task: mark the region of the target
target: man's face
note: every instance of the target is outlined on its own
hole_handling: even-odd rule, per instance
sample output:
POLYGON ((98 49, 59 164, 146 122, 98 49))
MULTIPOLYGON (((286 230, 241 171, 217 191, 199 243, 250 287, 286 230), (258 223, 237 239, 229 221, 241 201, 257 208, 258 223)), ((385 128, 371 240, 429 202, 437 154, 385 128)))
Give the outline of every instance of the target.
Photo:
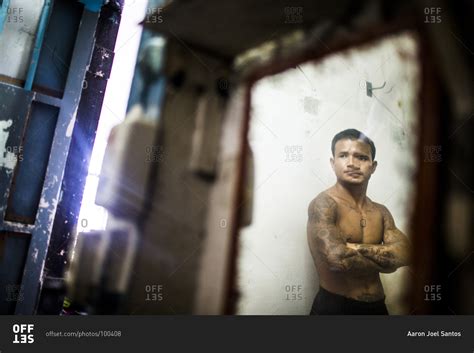
POLYGON ((378 162, 372 161, 370 146, 366 143, 360 140, 343 139, 336 142, 335 147, 334 157, 330 159, 331 165, 335 173, 338 180, 350 184, 362 184, 367 182, 376 169, 377 163, 378 162))

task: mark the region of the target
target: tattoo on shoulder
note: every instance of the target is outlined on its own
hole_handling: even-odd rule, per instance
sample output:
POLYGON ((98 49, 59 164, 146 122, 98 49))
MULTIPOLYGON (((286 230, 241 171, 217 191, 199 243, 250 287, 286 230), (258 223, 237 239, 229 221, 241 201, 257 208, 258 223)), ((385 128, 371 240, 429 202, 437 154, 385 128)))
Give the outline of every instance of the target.
POLYGON ((330 196, 325 193, 321 193, 311 202, 308 211, 308 216, 310 221, 317 222, 331 222, 329 223, 335 222, 336 216, 337 207, 337 203, 330 196))
POLYGON ((381 212, 383 219, 384 228, 387 229, 392 229, 395 227, 395 223, 393 217, 387 207, 381 204, 375 203, 380 212, 381 212))

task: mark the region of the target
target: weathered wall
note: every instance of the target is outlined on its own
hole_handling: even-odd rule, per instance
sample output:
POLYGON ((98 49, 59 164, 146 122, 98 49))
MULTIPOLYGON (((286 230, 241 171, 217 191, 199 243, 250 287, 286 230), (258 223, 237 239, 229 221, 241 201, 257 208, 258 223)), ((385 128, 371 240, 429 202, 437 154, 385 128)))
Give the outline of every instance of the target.
POLYGON ((193 56, 189 56, 188 48, 175 41, 170 40, 167 45, 167 59, 165 70, 168 79, 165 102, 160 117, 156 144, 147 147, 149 160, 155 172, 150 176, 153 186, 150 190, 146 217, 141 235, 137 258, 130 286, 128 307, 127 312, 133 314, 190 314, 193 308, 202 244, 205 234, 205 225, 210 187, 214 176, 209 173, 205 173, 192 162, 196 148, 203 153, 218 149, 218 134, 211 133, 212 129, 204 129, 200 144, 195 142, 194 136, 201 128, 198 123, 201 114, 219 125, 224 106, 223 99, 218 93, 218 80, 225 68, 221 63, 193 50, 198 60, 193 56), (204 148, 206 144, 213 141, 214 148, 204 148), (153 295, 156 299, 149 299, 153 295))
POLYGON ((0 57, 0 74, 9 77, 24 80, 28 69, 32 49, 33 49, 36 32, 44 2, 44 0, 11 0, 5 21, 3 30, 0 35, 0 51, 2 54, 0 57))

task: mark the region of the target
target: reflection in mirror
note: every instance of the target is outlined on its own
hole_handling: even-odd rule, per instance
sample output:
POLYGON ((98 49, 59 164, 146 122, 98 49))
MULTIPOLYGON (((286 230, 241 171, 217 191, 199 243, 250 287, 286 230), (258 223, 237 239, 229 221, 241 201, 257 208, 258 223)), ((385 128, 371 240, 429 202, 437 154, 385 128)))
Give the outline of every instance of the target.
MULTIPOLYGON (((384 301, 389 314, 409 314, 404 298, 409 267, 401 260, 391 269, 383 268, 383 258, 370 258, 369 250, 356 249, 359 243, 386 244, 400 235, 409 237, 410 210, 414 192, 412 179, 416 168, 415 156, 417 105, 420 73, 417 40, 412 33, 406 32, 342 52, 332 54, 317 62, 308 62, 256 82, 252 90, 249 141, 254 159, 253 211, 252 223, 239 231, 238 288, 240 295, 237 307, 237 314, 309 314, 321 283, 332 293, 363 302, 384 301), (334 171, 330 162, 333 157, 330 144, 336 134, 347 129, 358 129, 372 140, 376 148, 377 169, 372 160, 370 144, 345 136, 336 143, 336 153, 342 149, 346 152, 334 157, 334 171), (380 269, 362 270, 358 267, 364 266, 344 257, 353 257, 354 252, 380 269), (355 199, 353 193, 346 193, 354 185, 363 185, 366 180, 368 185, 365 198, 355 199), (330 200, 313 202, 308 223, 308 206, 323 191, 330 200), (368 161, 358 155, 358 147, 368 154, 368 161), (383 206, 393 215, 396 228, 390 226, 390 217, 383 206), (334 187, 338 179, 345 188, 334 187), (332 247, 333 254, 325 254, 332 247), (345 247, 343 256, 340 243, 345 247), (366 170, 363 163, 370 163, 366 170)), ((408 253, 409 243, 389 248, 398 257, 408 253)))

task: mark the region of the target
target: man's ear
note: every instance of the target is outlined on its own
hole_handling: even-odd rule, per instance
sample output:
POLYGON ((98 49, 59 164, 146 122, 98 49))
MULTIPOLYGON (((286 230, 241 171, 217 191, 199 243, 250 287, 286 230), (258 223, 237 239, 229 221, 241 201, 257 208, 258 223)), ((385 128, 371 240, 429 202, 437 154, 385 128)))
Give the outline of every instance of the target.
POLYGON ((330 159, 330 163, 333 170, 334 172, 334 159, 332 156, 330 159))
POLYGON ((374 173, 376 169, 378 164, 377 161, 373 161, 372 166, 372 173, 374 173))

